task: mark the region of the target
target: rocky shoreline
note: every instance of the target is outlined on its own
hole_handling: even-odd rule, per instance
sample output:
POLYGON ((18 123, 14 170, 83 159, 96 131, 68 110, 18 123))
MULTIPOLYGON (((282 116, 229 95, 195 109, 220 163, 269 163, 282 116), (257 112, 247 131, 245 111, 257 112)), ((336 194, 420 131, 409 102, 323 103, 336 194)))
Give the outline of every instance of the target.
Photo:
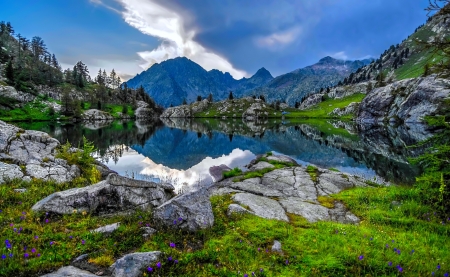
MULTIPOLYGON (((325 221, 335 221, 345 223, 358 224, 359 219, 345 208, 342 203, 332 200, 329 205, 323 205, 320 199, 348 188, 368 186, 356 177, 324 169, 316 168, 313 174, 287 156, 265 155, 259 156, 249 164, 249 172, 269 169, 262 177, 245 179, 237 182, 230 178, 215 182, 211 187, 180 195, 175 195, 173 186, 169 184, 140 181, 120 176, 113 172, 103 165, 97 164, 102 173, 103 181, 86 187, 71 189, 54 193, 39 201, 32 207, 32 211, 50 213, 59 215, 85 212, 95 215, 110 215, 134 212, 138 210, 152 211, 155 224, 159 229, 174 228, 191 232, 212 227, 214 223, 214 216, 209 198, 214 195, 230 194, 234 202, 228 206, 228 214, 239 213, 247 213, 264 218, 289 221, 289 214, 300 215, 310 222, 325 221), (276 169, 272 163, 288 164, 288 166, 276 169)), ((80 170, 76 165, 68 166, 67 161, 55 158, 56 150, 61 144, 43 132, 24 130, 0 121, 0 184, 9 178, 53 180, 57 182, 67 182, 80 175, 80 170)), ((108 273, 112 276, 140 276, 148 263, 156 260, 161 253, 157 251, 144 253, 131 253, 117 260, 109 269, 108 273), (134 273, 128 273, 131 267, 134 273)), ((77 258, 70 266, 64 267, 53 273, 43 276, 97 276, 92 272, 75 267, 81 261, 77 258)), ((119 227, 121 223, 116 223, 109 226, 105 226, 92 231, 110 233, 119 227)), ((211 168, 212 175, 220 175, 230 169, 223 165, 218 169, 211 168)), ((159 230, 146 230, 144 226, 142 233, 148 237, 159 230)))

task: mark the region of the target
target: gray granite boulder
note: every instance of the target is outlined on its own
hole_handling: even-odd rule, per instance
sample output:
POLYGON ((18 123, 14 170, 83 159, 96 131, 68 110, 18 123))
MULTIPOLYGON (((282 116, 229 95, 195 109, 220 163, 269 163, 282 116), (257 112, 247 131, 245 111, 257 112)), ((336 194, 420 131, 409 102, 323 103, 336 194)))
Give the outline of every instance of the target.
POLYGON ((138 209, 147 210, 151 210, 170 199, 173 195, 174 187, 168 184, 159 184, 152 182, 148 182, 131 179, 114 174, 110 174, 106 180, 93 185, 81 188, 75 188, 55 193, 43 199, 35 204, 32 208, 33 211, 49 211, 60 214, 68 214, 73 213, 75 209, 78 212, 86 211, 90 213, 99 214, 110 214, 131 211, 138 209))
POLYGON ((223 174, 224 172, 229 171, 232 169, 223 164, 222 164, 218 166, 213 166, 209 168, 209 172, 214 182, 218 182, 224 179, 223 174))
POLYGON ((237 203, 244 206, 248 206, 250 211, 254 212, 254 214, 260 217, 270 219, 274 219, 286 221, 290 221, 286 215, 284 210, 280 204, 275 200, 268 198, 248 193, 238 193, 232 197, 232 200, 237 203))
POLYGON ((120 222, 116 223, 115 223, 100 227, 96 229, 90 231, 91 233, 95 233, 110 234, 116 230, 120 227, 120 222))
POLYGON ((281 242, 277 241, 279 240, 274 240, 274 242, 271 248, 272 252, 284 253, 282 251, 282 247, 281 242))
POLYGON ((40 277, 97 277, 97 275, 93 274, 90 272, 71 266, 67 266, 61 268, 55 272, 53 273, 43 275, 40 277))
POLYGON ((14 164, 9 164, 1 162, 0 163, 0 184, 5 182, 7 180, 18 179, 22 179, 24 175, 24 174, 19 166, 14 164))
POLYGON ((252 214, 254 213, 250 211, 237 204, 230 204, 228 207, 227 212, 227 216, 232 216, 232 214, 244 214, 248 213, 252 214))
POLYGON ((192 232, 213 226, 214 222, 214 217, 210 200, 209 199, 209 194, 204 190, 198 190, 190 193, 182 194, 171 199, 155 209, 153 213, 153 217, 156 224, 167 227, 184 229, 192 232))
POLYGON ((251 166, 249 169, 251 171, 261 170, 267 168, 274 168, 275 166, 269 163, 264 161, 261 161, 256 164, 251 166))
POLYGON ((86 121, 113 121, 114 119, 114 117, 108 113, 106 112, 95 109, 88 109, 90 110, 86 110, 82 115, 82 119, 86 121))
POLYGON ((126 255, 115 262, 110 268, 113 277, 137 277, 142 276, 143 272, 153 263, 155 263, 159 259, 161 252, 157 251, 151 252, 141 252, 133 253, 126 255))

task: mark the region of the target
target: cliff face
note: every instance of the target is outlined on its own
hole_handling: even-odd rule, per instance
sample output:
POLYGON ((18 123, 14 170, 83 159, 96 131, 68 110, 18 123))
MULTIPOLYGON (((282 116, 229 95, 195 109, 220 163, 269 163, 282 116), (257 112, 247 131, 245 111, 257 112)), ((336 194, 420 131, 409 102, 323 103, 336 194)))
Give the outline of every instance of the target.
POLYGON ((423 122, 423 116, 438 114, 445 104, 444 100, 450 98, 450 80, 438 78, 434 75, 427 77, 422 77, 398 81, 383 87, 372 90, 362 101, 357 114, 357 121, 363 123, 376 123, 385 121, 389 121, 411 123, 423 122))

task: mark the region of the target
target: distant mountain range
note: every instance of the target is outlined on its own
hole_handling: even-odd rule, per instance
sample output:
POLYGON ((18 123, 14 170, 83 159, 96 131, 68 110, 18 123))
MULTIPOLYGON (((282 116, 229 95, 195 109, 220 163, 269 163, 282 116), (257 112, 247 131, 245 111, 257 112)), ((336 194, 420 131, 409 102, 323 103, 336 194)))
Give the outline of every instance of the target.
POLYGON ((322 59, 316 64, 284 74, 275 78, 264 67, 260 69, 250 78, 234 79, 228 72, 224 73, 215 69, 207 71, 194 62, 184 57, 179 57, 153 65, 148 69, 126 82, 130 88, 137 88, 142 85, 147 93, 159 104, 165 107, 182 104, 184 98, 189 103, 196 100, 198 96, 207 97, 212 92, 214 100, 222 100, 228 97, 230 90, 237 97, 256 95, 264 95, 268 101, 279 100, 287 101, 291 104, 308 94, 323 87, 335 85, 357 69, 371 62, 371 60, 355 61, 344 61, 326 57, 322 59))

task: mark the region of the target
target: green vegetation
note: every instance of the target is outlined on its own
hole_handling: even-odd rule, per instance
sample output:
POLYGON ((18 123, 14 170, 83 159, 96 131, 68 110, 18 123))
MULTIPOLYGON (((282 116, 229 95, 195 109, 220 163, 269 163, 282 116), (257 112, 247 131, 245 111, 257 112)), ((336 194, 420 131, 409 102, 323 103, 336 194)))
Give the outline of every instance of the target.
MULTIPOLYGON (((52 108, 47 105, 43 103, 43 98, 39 98, 34 101, 26 104, 21 108, 14 108, 11 110, 4 110, 0 109, 0 120, 12 122, 10 121, 37 121, 54 120, 60 116, 58 112, 57 114, 52 108)), ((2 100, 9 101, 9 99, 4 98, 0 98, 0 105, 2 105, 2 100)), ((15 102, 11 101, 8 105, 12 105, 15 102)), ((51 101, 51 99, 48 100, 51 101)))
POLYGON ((240 175, 242 172, 242 170, 237 167, 235 167, 235 168, 229 171, 227 171, 223 172, 223 177, 226 178, 234 177, 240 175))
POLYGON ((311 165, 308 165, 306 169, 306 170, 310 176, 313 182, 317 182, 318 172, 318 168, 311 165))

